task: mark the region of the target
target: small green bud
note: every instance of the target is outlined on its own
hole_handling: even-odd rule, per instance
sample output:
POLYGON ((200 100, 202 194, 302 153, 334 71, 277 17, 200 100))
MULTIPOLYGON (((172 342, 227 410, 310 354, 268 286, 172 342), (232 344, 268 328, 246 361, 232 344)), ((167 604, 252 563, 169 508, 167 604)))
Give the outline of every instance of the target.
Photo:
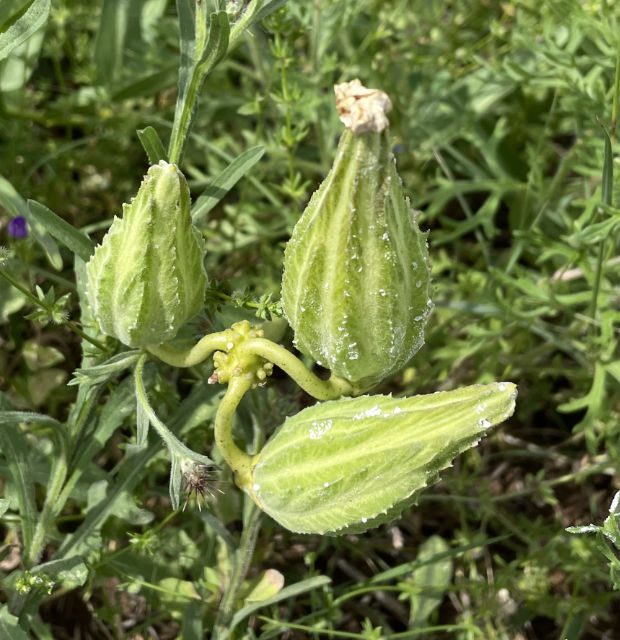
POLYGON ((158 165, 151 166, 131 204, 123 204, 123 219, 114 218, 113 224, 87 264, 87 295, 94 314, 103 333, 114 337, 130 347, 164 343, 174 338, 181 326, 203 307, 207 279, 203 264, 204 252, 203 241, 191 222, 189 188, 183 175, 175 165, 160 161, 158 165))
POLYGON ((391 104, 383 92, 364 88, 358 81, 335 86, 341 120, 348 126, 340 140, 332 168, 298 221, 285 251, 282 296, 284 313, 295 332, 295 346, 335 374, 363 388, 368 388, 403 367, 424 343, 423 329, 432 307, 430 299, 430 268, 425 234, 420 231, 403 191, 388 137, 386 112, 391 104))
POLYGON ((353 533, 363 531, 394 519, 415 500, 418 492, 438 479, 439 472, 449 466, 455 457, 472 446, 488 432, 489 428, 502 422, 513 413, 517 391, 514 383, 502 382, 483 385, 475 385, 452 391, 402 398, 379 395, 348 398, 316 404, 287 419, 253 459, 251 475, 247 486, 242 487, 266 513, 291 531, 307 533, 353 533))

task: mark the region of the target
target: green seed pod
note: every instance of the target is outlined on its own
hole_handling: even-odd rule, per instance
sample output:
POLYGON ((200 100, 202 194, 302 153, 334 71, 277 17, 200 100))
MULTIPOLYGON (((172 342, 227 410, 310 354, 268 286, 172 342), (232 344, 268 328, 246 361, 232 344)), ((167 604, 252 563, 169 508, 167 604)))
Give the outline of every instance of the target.
POLYGON ((207 280, 203 264, 204 250, 202 239, 192 225, 190 213, 190 192, 185 178, 175 165, 162 161, 157 165, 151 166, 131 204, 123 204, 123 219, 114 218, 113 224, 87 264, 87 295, 95 316, 103 333, 114 337, 130 347, 160 344, 172 339, 182 325, 202 308, 207 280))
POLYGON ((431 310, 429 261, 425 234, 420 231, 403 191, 388 137, 386 112, 391 104, 384 93, 362 87, 358 80, 335 87, 341 120, 348 126, 340 140, 332 168, 298 221, 285 251, 282 296, 284 312, 295 333, 295 345, 335 374, 367 389, 404 366, 424 343, 423 329, 431 310))
POLYGON ((453 458, 474 445, 490 428, 513 414, 517 392, 514 384, 506 382, 472 386, 452 391, 408 398, 395 398, 380 395, 341 399, 318 404, 302 411, 286 421, 255 457, 249 486, 243 487, 263 510, 289 530, 306 533, 349 533, 360 532, 396 518, 404 508, 414 502, 418 491, 437 480, 439 472, 450 465, 453 458))

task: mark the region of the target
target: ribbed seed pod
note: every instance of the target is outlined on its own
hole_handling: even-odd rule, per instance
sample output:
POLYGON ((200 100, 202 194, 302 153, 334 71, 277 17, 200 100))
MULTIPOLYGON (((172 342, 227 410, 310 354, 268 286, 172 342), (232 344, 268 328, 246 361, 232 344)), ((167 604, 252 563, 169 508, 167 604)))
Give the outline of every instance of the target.
POLYGON ((390 145, 385 114, 390 102, 384 93, 364 88, 354 81, 336 87, 342 119, 348 126, 340 140, 333 166, 296 225, 285 252, 282 297, 284 312, 295 333, 296 347, 336 374, 367 389, 404 366, 423 344, 423 329, 430 312, 430 269, 425 234, 420 231, 403 191, 390 145))
POLYGON ((204 246, 199 234, 192 226, 190 211, 190 192, 185 178, 175 165, 161 161, 158 165, 152 166, 143 180, 137 194, 130 204, 123 204, 123 218, 115 218, 111 227, 87 265, 87 295, 102 332, 116 338, 128 346, 135 347, 166 342, 174 337, 182 325, 200 310, 203 304, 207 279, 203 264, 204 246))
POLYGON ((254 459, 250 485, 244 488, 261 508, 281 524, 292 531, 307 533, 351 533, 360 532, 396 518, 404 508, 413 503, 419 490, 435 482, 440 471, 449 466, 455 457, 472 446, 494 426, 513 414, 517 392, 514 383, 502 382, 407 398, 397 398, 381 395, 348 398, 316 404, 287 419, 254 459))

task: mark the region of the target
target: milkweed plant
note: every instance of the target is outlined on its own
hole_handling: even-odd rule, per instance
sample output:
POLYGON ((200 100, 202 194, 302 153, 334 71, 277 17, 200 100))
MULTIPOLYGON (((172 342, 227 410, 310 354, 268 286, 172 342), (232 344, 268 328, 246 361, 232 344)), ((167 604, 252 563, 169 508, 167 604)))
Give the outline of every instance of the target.
MULTIPOLYGON (((35 201, 29 203, 27 220, 38 239, 53 237, 74 252, 83 322, 70 325, 84 337, 84 361, 71 383, 80 388, 65 425, 40 414, 2 411, 0 441, 3 451, 14 451, 8 467, 14 497, 0 501, 0 512, 15 509, 20 519, 25 573, 15 580, 5 619, 22 624, 45 591, 66 574, 83 583, 86 573, 79 551, 86 541, 75 534, 66 538, 51 558, 40 564, 48 540, 56 535, 54 522, 77 483, 75 459, 94 454, 91 415, 108 381, 131 369, 135 397, 136 441, 128 444, 136 466, 149 444, 149 429, 155 430, 168 450, 171 465, 169 491, 172 510, 182 507, 184 493, 208 494, 210 475, 217 473, 214 457, 231 468, 236 485, 251 498, 256 514, 264 513, 292 532, 334 535, 363 532, 398 517, 456 456, 473 446, 515 410, 516 387, 503 381, 408 397, 375 394, 372 389, 405 366, 424 345, 424 327, 432 311, 431 259, 427 239, 403 191, 390 143, 389 96, 354 79, 335 85, 335 104, 344 128, 330 170, 299 218, 284 251, 281 290, 281 309, 294 337, 292 345, 270 340, 263 325, 243 320, 222 331, 208 333, 189 345, 177 341, 178 331, 205 308, 209 275, 204 268, 205 242, 194 223, 197 207, 180 166, 202 82, 245 29, 283 3, 276 0, 254 0, 233 14, 228 3, 209 13, 206 3, 179 3, 182 26, 191 27, 192 37, 181 40, 183 58, 175 116, 167 151, 151 126, 138 133, 151 165, 135 194, 98 244, 35 201), (214 361, 209 383, 225 388, 213 421, 215 451, 193 451, 158 414, 150 400, 152 377, 145 374, 145 367, 193 368, 210 359, 214 361), (288 418, 258 449, 250 453, 236 441, 233 427, 241 398, 268 383, 276 369, 292 379, 315 402, 288 418), (26 421, 50 430, 58 452, 41 508, 31 494, 33 480, 23 480, 25 437, 18 426, 26 421), (313 362, 331 373, 326 379, 317 375, 313 362)), ((225 594, 213 633, 223 635, 230 621, 234 596, 225 594)), ((28 290, 23 293, 45 309, 46 297, 40 289, 37 299, 28 290)), ((26 234, 22 217, 12 226, 15 237, 26 234)), ((243 576, 240 570, 229 582, 229 592, 238 587, 243 576)), ((3 276, 22 289, 3 269, 3 276)))

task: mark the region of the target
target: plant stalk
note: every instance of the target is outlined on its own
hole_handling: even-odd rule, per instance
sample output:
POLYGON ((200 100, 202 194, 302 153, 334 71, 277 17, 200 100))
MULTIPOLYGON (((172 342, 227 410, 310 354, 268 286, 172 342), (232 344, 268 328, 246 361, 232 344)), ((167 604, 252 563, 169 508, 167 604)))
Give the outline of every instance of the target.
POLYGON ((245 353, 257 355, 273 363, 286 373, 305 391, 310 395, 319 400, 328 400, 337 399, 342 396, 355 395, 361 391, 345 379, 333 375, 327 380, 322 380, 313 373, 295 356, 285 348, 265 338, 253 338, 238 345, 237 349, 239 354, 245 353))
POLYGON ((195 366, 208 358, 214 351, 219 350, 225 351, 230 340, 226 331, 205 335, 197 344, 186 350, 180 350, 166 344, 149 346, 144 348, 150 353, 169 365, 179 368, 195 366))
POLYGON ((262 511, 247 497, 245 498, 250 503, 248 516, 243 531, 239 547, 236 552, 233 566, 230 577, 223 594, 214 625, 212 640, 224 640, 232 637, 233 628, 230 628, 230 623, 233 616, 235 603, 246 576, 254 551, 260 527, 262 511))
POLYGON ((253 380, 242 374, 231 378, 226 393, 220 403, 216 414, 214 428, 215 441, 222 455, 235 474, 235 483, 242 489, 249 487, 251 480, 251 466, 252 458, 235 444, 232 435, 233 420, 236 409, 243 396, 251 387, 253 380))

